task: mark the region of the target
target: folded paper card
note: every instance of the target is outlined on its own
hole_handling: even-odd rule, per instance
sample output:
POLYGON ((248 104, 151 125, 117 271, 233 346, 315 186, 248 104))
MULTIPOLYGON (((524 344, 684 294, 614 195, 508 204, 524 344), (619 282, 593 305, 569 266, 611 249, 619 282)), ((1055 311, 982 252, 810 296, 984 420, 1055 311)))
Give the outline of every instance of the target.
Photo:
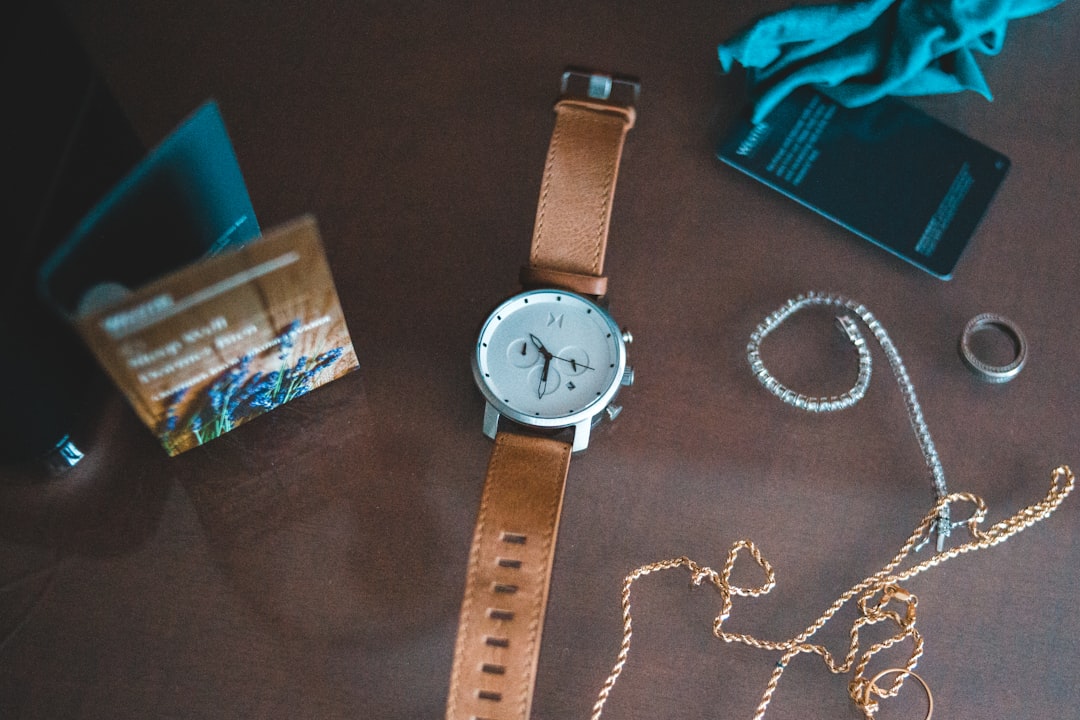
POLYGON ((314 218, 305 217, 279 228, 258 239, 186 267, 74 320, 77 328, 114 381, 123 390, 140 418, 157 434, 166 450, 173 455, 201 444, 357 368, 357 361, 314 218))
POLYGON ((209 102, 191 115, 94 208, 42 268, 41 285, 45 298, 69 320, 141 418, 171 455, 191 449, 358 367, 314 217, 303 217, 261 236, 233 149, 215 104, 209 102))
POLYGON ((46 261, 40 272, 43 294, 65 317, 73 315, 100 283, 107 282, 132 288, 221 249, 259 236, 260 230, 237 159, 216 103, 210 101, 198 108, 131 170, 76 226, 54 254, 46 261))

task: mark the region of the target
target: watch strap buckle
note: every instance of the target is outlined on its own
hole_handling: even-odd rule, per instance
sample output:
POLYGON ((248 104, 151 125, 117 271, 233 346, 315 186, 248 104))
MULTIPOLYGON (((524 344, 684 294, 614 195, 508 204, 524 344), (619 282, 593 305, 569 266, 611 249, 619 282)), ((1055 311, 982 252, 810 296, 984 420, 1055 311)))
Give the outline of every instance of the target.
POLYGON ((560 90, 560 99, 577 99, 620 107, 633 108, 637 104, 640 93, 640 81, 634 76, 595 72, 578 68, 568 68, 562 74, 560 90))

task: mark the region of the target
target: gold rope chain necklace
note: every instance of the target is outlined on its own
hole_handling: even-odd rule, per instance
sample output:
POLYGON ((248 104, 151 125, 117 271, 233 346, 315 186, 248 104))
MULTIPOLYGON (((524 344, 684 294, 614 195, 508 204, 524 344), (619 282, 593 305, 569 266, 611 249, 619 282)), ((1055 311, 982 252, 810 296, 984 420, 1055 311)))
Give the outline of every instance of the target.
POLYGON ((810 412, 826 412, 850 407, 862 397, 869 384, 871 359, 857 324, 848 313, 838 318, 839 325, 859 351, 859 373, 855 386, 845 394, 824 398, 806 397, 783 386, 770 375, 760 358, 760 342, 795 312, 813 306, 840 306, 861 319, 874 334, 887 357, 903 393, 910 420, 931 473, 937 500, 898 552, 884 567, 851 587, 801 633, 783 641, 764 640, 748 634, 726 632, 722 626, 731 614, 733 597, 761 597, 776 586, 774 569, 751 540, 739 540, 732 545, 720 574, 684 556, 641 566, 624 578, 621 595, 623 635, 616 661, 594 704, 591 720, 600 720, 605 705, 626 664, 632 638, 631 587, 636 580, 653 573, 682 567, 690 572, 693 586, 708 582, 721 594, 721 611, 713 622, 713 635, 724 641, 782 653, 752 718, 762 719, 790 660, 803 653, 817 654, 834 675, 854 671, 848 692, 855 705, 871 720, 879 708, 878 700, 897 696, 908 676, 916 678, 927 694, 929 706, 925 720, 930 720, 934 703, 928 684, 914 672, 923 651, 923 638, 916 626, 917 597, 900 584, 961 554, 998 545, 1034 524, 1048 518, 1074 489, 1075 476, 1064 464, 1051 471, 1050 487, 1044 498, 984 530, 980 528, 988 510, 982 499, 972 493, 947 493, 944 475, 912 386, 899 354, 882 326, 864 306, 834 294, 808 293, 791 300, 763 321, 753 333, 746 352, 755 375, 765 388, 788 404, 810 412), (810 643, 811 638, 854 597, 860 613, 850 631, 847 653, 840 662, 821 644, 810 643), (885 670, 868 679, 865 671, 874 655, 908 640, 912 646, 905 667, 885 670), (764 574, 764 582, 756 587, 739 587, 729 580, 741 551, 747 551, 764 574), (896 632, 860 653, 860 629, 884 622, 893 624, 896 632), (926 560, 902 569, 905 559, 925 546, 936 533, 938 551, 926 560), (970 539, 945 550, 944 543, 952 529, 966 527, 970 539), (967 521, 952 522, 951 509, 962 502, 974 507, 967 521), (889 674, 897 675, 886 689, 878 686, 876 681, 889 674))

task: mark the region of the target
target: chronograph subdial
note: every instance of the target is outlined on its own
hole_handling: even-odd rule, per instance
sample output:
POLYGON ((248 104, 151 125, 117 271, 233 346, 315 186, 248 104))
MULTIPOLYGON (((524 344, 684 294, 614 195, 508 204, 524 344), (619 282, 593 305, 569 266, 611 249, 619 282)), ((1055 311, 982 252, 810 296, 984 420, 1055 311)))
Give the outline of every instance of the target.
POLYGON ((540 351, 535 344, 530 341, 529 337, 523 337, 514 340, 509 345, 507 349, 507 359, 511 365, 520 368, 529 368, 539 363, 541 359, 540 351))
POLYGON ((569 346, 559 351, 554 357, 557 361, 557 366, 560 371, 569 376, 576 376, 588 371, 595 370, 590 364, 589 354, 583 348, 575 346, 569 346))

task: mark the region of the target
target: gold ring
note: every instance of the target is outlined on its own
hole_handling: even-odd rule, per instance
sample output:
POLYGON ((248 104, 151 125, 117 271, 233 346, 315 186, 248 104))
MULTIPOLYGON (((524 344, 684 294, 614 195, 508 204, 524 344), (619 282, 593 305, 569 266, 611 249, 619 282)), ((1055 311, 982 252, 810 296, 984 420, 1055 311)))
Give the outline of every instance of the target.
POLYGON ((869 705, 871 692, 882 698, 889 696, 888 692, 883 690, 876 684, 878 680, 889 674, 897 674, 914 677, 923 687, 928 699, 928 709, 924 720, 931 720, 934 705, 931 691, 928 685, 919 675, 912 671, 899 668, 892 668, 881 671, 873 677, 865 687, 863 698, 863 705, 869 705))

